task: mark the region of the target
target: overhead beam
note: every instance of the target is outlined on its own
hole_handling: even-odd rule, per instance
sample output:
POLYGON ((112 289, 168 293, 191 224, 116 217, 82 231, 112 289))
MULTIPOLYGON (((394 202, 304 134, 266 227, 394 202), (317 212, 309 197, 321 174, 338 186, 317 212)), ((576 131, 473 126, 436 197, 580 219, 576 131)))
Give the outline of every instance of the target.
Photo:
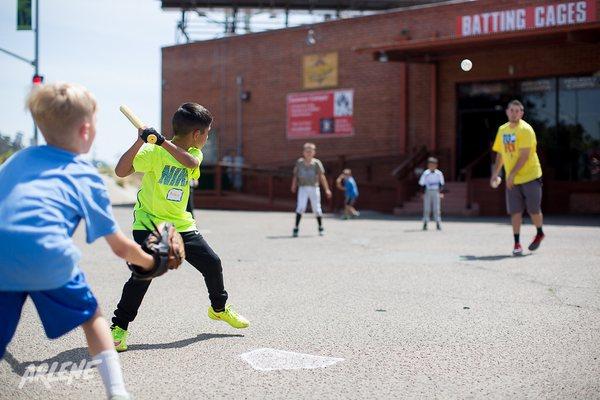
POLYGON ((386 10, 397 8, 440 2, 445 0, 320 0, 316 1, 312 0, 226 0, 161 0, 163 9, 184 9, 207 8, 268 8, 298 10, 346 10, 371 11, 386 10))

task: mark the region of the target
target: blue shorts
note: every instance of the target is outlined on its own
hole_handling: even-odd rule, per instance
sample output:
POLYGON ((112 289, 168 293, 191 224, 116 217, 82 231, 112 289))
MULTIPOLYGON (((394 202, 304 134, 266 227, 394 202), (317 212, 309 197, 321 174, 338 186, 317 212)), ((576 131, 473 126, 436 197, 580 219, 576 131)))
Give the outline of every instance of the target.
POLYGON ((73 279, 63 286, 55 289, 41 291, 19 292, 0 291, 0 360, 3 356, 6 348, 13 336, 19 321, 23 304, 29 295, 35 305, 47 337, 51 339, 57 338, 86 322, 95 314, 98 304, 87 283, 83 273, 79 273, 73 279))
POLYGON ((346 195, 345 198, 345 204, 353 206, 358 196, 350 196, 346 195))

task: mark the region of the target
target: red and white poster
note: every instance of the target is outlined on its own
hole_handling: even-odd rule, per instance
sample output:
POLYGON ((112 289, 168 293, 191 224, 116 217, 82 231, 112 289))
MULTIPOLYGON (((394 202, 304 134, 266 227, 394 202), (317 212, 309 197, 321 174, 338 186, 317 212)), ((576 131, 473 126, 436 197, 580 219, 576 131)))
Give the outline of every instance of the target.
POLYGON ((323 137, 338 137, 349 136, 354 133, 353 122, 353 105, 354 89, 349 89, 334 90, 293 93, 287 95, 287 135, 289 139, 323 137))
POLYGON ((489 12, 467 15, 457 16, 456 36, 469 36, 543 28, 586 23, 596 21, 596 0, 581 0, 579 1, 566 1, 555 3, 550 3, 527 7, 502 10, 493 10, 489 12))

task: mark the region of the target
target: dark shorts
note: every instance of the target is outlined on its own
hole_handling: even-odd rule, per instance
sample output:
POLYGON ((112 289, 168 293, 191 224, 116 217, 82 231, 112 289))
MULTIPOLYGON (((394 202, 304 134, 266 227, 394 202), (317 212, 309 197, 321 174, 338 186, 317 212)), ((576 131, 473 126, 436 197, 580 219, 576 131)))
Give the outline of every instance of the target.
POLYGON ((523 213, 526 209, 529 214, 537 214, 541 213, 542 187, 542 182, 541 177, 532 181, 516 185, 511 189, 506 188, 506 205, 508 214, 523 213))
POLYGON ((345 204, 348 205, 353 206, 356 201, 356 200, 358 196, 345 196, 345 204))
POLYGON ((47 337, 53 339, 61 336, 84 323, 95 314, 98 304, 87 283, 83 273, 79 273, 68 283, 58 288, 49 290, 24 292, 18 292, 0 291, 0 359, 14 334, 19 321, 23 305, 28 296, 30 296, 36 308, 47 337))

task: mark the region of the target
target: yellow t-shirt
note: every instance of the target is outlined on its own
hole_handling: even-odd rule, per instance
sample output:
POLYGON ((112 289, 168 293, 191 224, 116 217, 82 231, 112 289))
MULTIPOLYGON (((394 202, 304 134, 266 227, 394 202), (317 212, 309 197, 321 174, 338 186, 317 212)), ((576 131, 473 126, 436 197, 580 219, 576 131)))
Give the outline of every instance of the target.
MULTIPOLYGON (((186 211, 187 204, 190 193, 189 179, 198 179, 200 175, 200 166, 194 169, 186 168, 178 161, 163 147, 145 143, 135 156, 133 163, 134 171, 144 173, 134 209, 134 215, 133 230, 144 230, 148 227, 152 227, 151 221, 157 224, 164 222, 172 222, 178 232, 184 232, 197 230, 194 218, 190 212, 186 211)), ((192 147, 187 151, 201 162, 204 154, 198 148, 192 147)))
POLYGON ((509 121, 499 128, 493 145, 492 150, 502 155, 506 177, 510 174, 518 160, 520 149, 530 148, 529 157, 524 165, 517 173, 514 180, 514 184, 521 184, 529 182, 539 178, 542 176, 541 166, 536 152, 537 142, 534 130, 529 124, 521 119, 515 128, 511 128, 509 121))

